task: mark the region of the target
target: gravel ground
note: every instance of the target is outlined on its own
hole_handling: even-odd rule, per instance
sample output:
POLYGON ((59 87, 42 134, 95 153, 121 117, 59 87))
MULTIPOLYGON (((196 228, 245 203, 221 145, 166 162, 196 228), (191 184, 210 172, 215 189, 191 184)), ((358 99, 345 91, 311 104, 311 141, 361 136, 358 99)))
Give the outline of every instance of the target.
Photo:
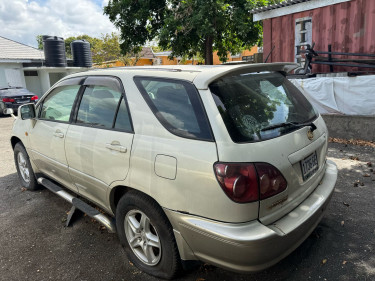
MULTIPOLYGON (((74 223, 73 227, 65 227, 64 222, 71 205, 47 190, 32 192, 22 190, 17 177, 12 151, 9 141, 13 119, 9 117, 0 118, 0 280, 157 280, 141 272, 128 261, 120 245, 116 234, 109 234, 89 218, 84 217, 74 223)), ((375 209, 373 205, 375 198, 375 175, 367 163, 371 162, 375 164, 375 148, 335 143, 330 143, 328 157, 337 163, 339 170, 338 180, 333 198, 325 216, 316 229, 303 244, 286 258, 271 268, 260 273, 241 275, 203 264, 185 273, 179 280, 337 280, 375 280, 375 209)))

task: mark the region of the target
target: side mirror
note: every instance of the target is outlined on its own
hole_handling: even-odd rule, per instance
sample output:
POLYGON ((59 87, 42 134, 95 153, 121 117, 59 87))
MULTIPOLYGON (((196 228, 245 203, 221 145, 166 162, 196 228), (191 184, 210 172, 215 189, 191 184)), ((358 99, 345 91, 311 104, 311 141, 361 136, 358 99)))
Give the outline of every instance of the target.
POLYGON ((27 104, 20 106, 18 110, 19 112, 19 116, 20 116, 22 120, 34 119, 36 116, 35 111, 35 104, 31 103, 30 103, 28 104, 27 104))
POLYGON ((6 108, 3 110, 3 114, 7 115, 11 115, 14 114, 14 110, 11 108, 6 108))

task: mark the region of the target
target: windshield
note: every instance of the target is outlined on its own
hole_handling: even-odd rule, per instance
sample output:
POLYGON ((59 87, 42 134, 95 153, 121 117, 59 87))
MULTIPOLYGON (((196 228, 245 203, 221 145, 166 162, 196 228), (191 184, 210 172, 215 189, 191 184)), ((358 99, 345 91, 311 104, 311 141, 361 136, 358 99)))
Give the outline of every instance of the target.
POLYGON ((298 126, 277 126, 273 129, 262 130, 271 126, 286 123, 298 123, 298 124, 310 122, 316 118, 317 114, 311 105, 299 90, 280 73, 276 72, 262 72, 260 73, 247 73, 231 76, 226 76, 215 81, 209 86, 216 104, 231 137, 234 142, 253 142, 265 140, 277 137, 291 132, 301 128, 298 126))

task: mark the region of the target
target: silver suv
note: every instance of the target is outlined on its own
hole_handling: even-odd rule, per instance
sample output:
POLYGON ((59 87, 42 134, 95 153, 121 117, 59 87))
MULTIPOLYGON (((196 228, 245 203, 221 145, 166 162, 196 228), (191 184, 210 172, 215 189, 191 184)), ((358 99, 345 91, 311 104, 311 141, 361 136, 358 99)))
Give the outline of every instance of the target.
POLYGON ((238 272, 258 271, 275 264, 301 244, 319 223, 333 192, 337 177, 337 169, 334 163, 326 159, 328 133, 324 121, 302 94, 286 79, 285 73, 293 69, 296 65, 278 63, 228 66, 188 66, 117 68, 74 74, 64 78, 51 88, 36 104, 23 105, 15 122, 11 139, 17 168, 22 186, 31 190, 43 185, 117 233, 130 261, 147 273, 162 278, 174 278, 185 261, 198 260, 238 272), (97 211, 92 204, 101 208, 106 214, 97 211), (67 190, 73 191, 78 197, 73 196, 67 190))

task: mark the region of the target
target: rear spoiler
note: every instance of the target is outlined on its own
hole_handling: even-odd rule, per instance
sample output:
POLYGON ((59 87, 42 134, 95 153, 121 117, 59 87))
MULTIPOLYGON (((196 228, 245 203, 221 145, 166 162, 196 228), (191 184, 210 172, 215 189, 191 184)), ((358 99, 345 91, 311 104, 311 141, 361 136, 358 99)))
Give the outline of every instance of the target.
POLYGON ((258 64, 252 64, 230 65, 225 65, 218 67, 213 68, 206 72, 202 72, 197 75, 193 81, 197 89, 205 90, 208 89, 208 85, 219 78, 225 76, 232 75, 236 75, 244 73, 256 72, 271 71, 277 71, 281 72, 288 73, 301 65, 294 63, 260 63, 258 64))

